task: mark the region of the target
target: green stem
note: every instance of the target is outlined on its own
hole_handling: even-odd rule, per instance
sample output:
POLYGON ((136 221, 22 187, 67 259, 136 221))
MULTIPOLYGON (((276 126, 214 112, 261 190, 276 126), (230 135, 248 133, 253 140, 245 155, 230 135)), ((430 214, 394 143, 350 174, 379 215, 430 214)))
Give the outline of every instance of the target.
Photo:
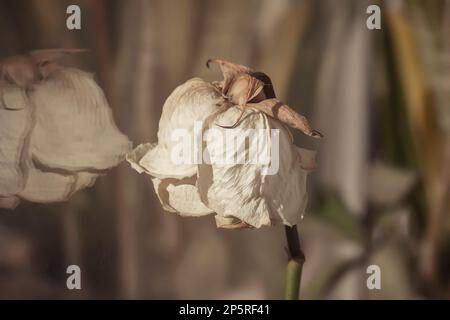
POLYGON ((301 278, 303 266, 305 261, 305 257, 301 248, 298 234, 296 225, 292 227, 285 226, 285 230, 288 248, 289 260, 287 265, 286 274, 285 297, 286 300, 299 300, 299 295, 301 282, 301 278))

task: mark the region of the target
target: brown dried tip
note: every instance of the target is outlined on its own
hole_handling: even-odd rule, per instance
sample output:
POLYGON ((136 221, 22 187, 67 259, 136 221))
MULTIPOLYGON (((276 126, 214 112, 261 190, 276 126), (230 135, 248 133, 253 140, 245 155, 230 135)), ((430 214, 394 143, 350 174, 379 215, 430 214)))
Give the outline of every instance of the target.
POLYGON ((222 87, 222 93, 226 95, 231 84, 235 79, 237 75, 244 73, 250 73, 252 70, 248 67, 230 62, 225 60, 217 59, 207 59, 206 65, 209 69, 210 63, 216 63, 219 65, 224 78, 224 83, 222 87))
POLYGON ((291 127, 299 130, 309 136, 316 138, 322 138, 323 136, 320 132, 311 128, 307 119, 303 116, 299 114, 288 106, 277 99, 268 99, 258 103, 250 103, 247 105, 263 112, 267 115, 272 117, 282 122, 291 127))
MULTIPOLYGON (((272 83, 270 77, 261 72, 256 72, 245 66, 218 59, 210 59, 206 62, 207 68, 212 62, 219 64, 224 77, 222 92, 232 103, 242 106, 250 106, 255 108, 293 128, 297 129, 309 136, 317 138, 324 137, 321 133, 311 128, 306 118, 299 114, 276 98, 272 83)), ((234 128, 239 122, 243 114, 242 112, 236 123, 229 127, 234 128)))

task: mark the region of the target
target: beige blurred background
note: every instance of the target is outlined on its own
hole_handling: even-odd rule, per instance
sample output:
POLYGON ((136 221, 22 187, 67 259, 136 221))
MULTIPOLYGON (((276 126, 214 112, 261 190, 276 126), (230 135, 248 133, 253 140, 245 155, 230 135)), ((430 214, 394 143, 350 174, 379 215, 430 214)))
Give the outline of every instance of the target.
MULTIPOLYGON (((217 69, 208 70, 205 66, 207 58, 222 58, 266 72, 272 79, 278 97, 309 118, 314 127, 325 134, 320 142, 295 133, 295 144, 318 150, 319 168, 309 178, 310 199, 307 214, 298 228, 307 259, 303 275, 301 297, 307 299, 387 299, 450 298, 450 0, 411 1, 309 0, 224 0, 218 1, 196 0, 109 0, 72 1, 50 0, 7 1, 0 0, 0 58, 36 49, 60 47, 90 49, 87 53, 65 59, 63 63, 93 72, 108 98, 118 127, 136 144, 155 141, 161 109, 165 99, 176 86, 196 75, 214 81, 221 77, 217 69), (81 7, 81 30, 67 30, 66 9, 72 3, 81 7), (381 7, 381 30, 368 30, 366 8, 373 3, 381 7), (381 290, 368 290, 366 268, 373 263, 381 267, 381 290)), ((22 202, 14 211, 0 209, 0 298, 140 298, 210 299, 219 298, 282 299, 287 256, 282 226, 257 230, 217 230, 213 218, 182 218, 162 211, 149 178, 137 174, 123 162, 89 189, 79 192, 67 202, 47 205, 22 202), (82 291, 71 291, 66 288, 66 266, 78 264, 82 271, 82 291)))

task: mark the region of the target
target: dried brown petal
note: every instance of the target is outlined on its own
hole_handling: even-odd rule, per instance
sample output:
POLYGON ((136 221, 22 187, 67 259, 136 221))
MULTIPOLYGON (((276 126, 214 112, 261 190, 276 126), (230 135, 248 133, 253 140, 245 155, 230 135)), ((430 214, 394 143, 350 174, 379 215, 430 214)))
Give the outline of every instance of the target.
POLYGON ((264 100, 264 91, 263 93, 264 84, 263 82, 253 77, 248 74, 241 74, 236 76, 234 80, 231 84, 227 94, 227 95, 232 103, 243 106, 244 105, 251 101, 258 102, 264 100))
POLYGON ((215 219, 216 225, 218 228, 227 229, 236 229, 253 228, 252 226, 234 217, 224 217, 219 215, 215 215, 215 219))
POLYGON ((248 73, 252 71, 251 69, 245 66, 229 62, 224 60, 218 59, 210 59, 206 62, 206 66, 209 68, 210 63, 217 63, 220 67, 224 78, 224 82, 222 88, 222 93, 226 95, 228 91, 231 84, 235 79, 237 75, 244 73, 248 73))
POLYGON ((319 138, 324 137, 321 133, 311 128, 307 119, 303 116, 299 114, 288 106, 282 102, 277 99, 269 99, 256 103, 249 103, 248 106, 255 108, 291 127, 299 130, 307 135, 312 137, 319 138))

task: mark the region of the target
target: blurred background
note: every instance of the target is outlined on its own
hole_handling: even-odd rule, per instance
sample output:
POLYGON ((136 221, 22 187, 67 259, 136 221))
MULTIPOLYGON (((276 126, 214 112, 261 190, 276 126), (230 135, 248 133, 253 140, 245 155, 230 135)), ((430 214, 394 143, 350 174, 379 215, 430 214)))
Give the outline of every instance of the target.
MULTIPOLYGON (((307 260, 303 272, 301 299, 395 299, 450 298, 450 0, 408 1, 314 0, 238 0, 208 1, 204 0, 156 1, 92 0, 76 1, 46 0, 10 1, 0 0, 0 58, 42 48, 87 48, 89 52, 64 59, 63 63, 93 72, 108 98, 118 127, 135 143, 155 142, 163 101, 176 86, 196 75, 212 81, 222 78, 217 69, 208 70, 205 66, 207 58, 221 58, 252 67, 270 74, 278 97, 309 118, 313 126, 326 137, 319 141, 295 133, 296 145, 317 150, 319 167, 309 178, 310 201, 306 216, 298 228, 307 260), (81 30, 67 30, 66 9, 71 3, 81 7, 81 30), (368 30, 366 8, 372 4, 381 6, 381 30, 368 30), (381 268, 381 290, 368 290, 366 268, 374 263, 381 268)), ((46 205, 23 202, 14 210, 0 209, 0 298, 127 298, 282 299, 287 258, 283 226, 255 230, 216 230, 213 217, 182 218, 162 210, 150 180, 122 163, 96 182, 93 187, 79 192, 66 202, 46 205), (80 265, 82 272, 82 290, 67 290, 66 285, 66 267, 72 264, 80 265)))

